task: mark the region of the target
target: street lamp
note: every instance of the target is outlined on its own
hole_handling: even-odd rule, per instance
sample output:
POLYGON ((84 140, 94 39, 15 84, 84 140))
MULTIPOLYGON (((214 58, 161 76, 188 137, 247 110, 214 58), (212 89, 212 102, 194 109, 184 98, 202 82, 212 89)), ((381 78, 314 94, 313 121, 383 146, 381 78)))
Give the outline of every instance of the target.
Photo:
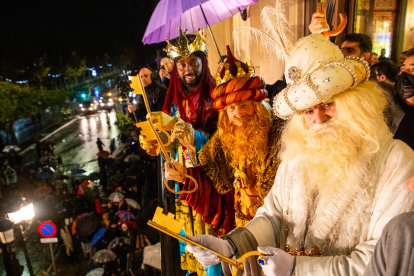
POLYGON ((15 208, 10 211, 12 212, 7 213, 8 219, 15 225, 16 233, 18 236, 17 240, 21 246, 23 250, 25 257, 30 276, 34 276, 33 270, 28 252, 25 240, 22 233, 21 228, 22 228, 21 221, 27 221, 33 219, 34 215, 34 208, 32 203, 28 204, 23 200, 23 202, 14 206, 15 208))

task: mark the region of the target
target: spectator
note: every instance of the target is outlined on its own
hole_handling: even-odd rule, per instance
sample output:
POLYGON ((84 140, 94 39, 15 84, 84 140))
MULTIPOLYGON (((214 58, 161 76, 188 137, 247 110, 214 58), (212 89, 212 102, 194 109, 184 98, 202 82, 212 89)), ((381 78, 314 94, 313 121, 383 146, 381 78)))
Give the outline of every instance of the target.
POLYGON ((9 185, 13 184, 17 182, 17 175, 15 170, 9 165, 8 164, 4 172, 5 178, 6 176, 7 185, 9 185))
POLYGON ((403 141, 413 149, 414 149, 414 51, 411 50, 406 53, 407 57, 401 67, 402 70, 399 76, 395 85, 397 96, 397 101, 405 113, 404 116, 399 124, 394 136, 395 139, 399 139, 403 141))
POLYGON ((397 102, 396 97, 396 93, 395 89, 394 84, 397 79, 399 71, 398 67, 393 61, 389 60, 385 60, 378 63, 371 67, 371 71, 375 74, 380 87, 386 92, 389 103, 387 107, 384 112, 387 124, 394 135, 404 115, 404 112, 401 108, 397 102))
POLYGON ((372 54, 371 52, 371 56, 369 62, 371 67, 372 66, 376 64, 379 62, 378 55, 378 54, 373 52, 372 54))
POLYGON ((344 37, 343 42, 340 48, 345 58, 346 57, 359 57, 367 61, 369 61, 372 50, 372 41, 370 37, 368 35, 356 33, 352 33, 350 34, 346 34, 344 37))
POLYGON ((388 59, 389 58, 385 57, 386 51, 387 50, 383 48, 382 50, 381 48, 380 58, 379 56, 379 61, 383 61, 388 59))
POLYGON ((68 229, 68 225, 65 225, 60 231, 60 235, 66 248, 66 255, 69 256, 71 251, 73 252, 74 251, 72 241, 72 237, 69 230, 68 229))
POLYGON ((110 145, 109 148, 110 146, 111 155, 112 157, 112 155, 115 150, 115 138, 112 138, 111 143, 110 141, 110 145))
MULTIPOLYGON (((165 86, 159 84, 158 80, 156 79, 156 75, 151 69, 147 68, 143 68, 138 72, 144 86, 147 97, 151 111, 161 111, 163 107, 166 95, 167 89, 165 86)), ((147 112, 144 102, 141 100, 139 100, 137 106, 130 104, 128 106, 128 112, 135 112, 136 118, 142 121, 146 120, 146 116, 147 112)))
POLYGON ((166 57, 162 59, 160 63, 161 64, 161 68, 159 72, 162 84, 167 88, 169 87, 171 72, 172 74, 173 65, 172 61, 167 57, 166 57))
POLYGON ((406 58, 406 55, 407 51, 403 51, 400 55, 399 60, 399 66, 401 67, 404 62, 406 58))
POLYGON ((101 151, 103 150, 103 147, 101 146, 105 146, 101 140, 99 139, 101 138, 97 138, 97 142, 96 143, 98 147, 98 150, 101 151))
POLYGON ((216 71, 216 74, 220 73, 226 61, 227 57, 227 55, 222 55, 219 60, 218 63, 218 67, 216 71))
POLYGON ((123 238, 119 238, 118 244, 116 246, 113 250, 113 251, 117 256, 117 261, 120 266, 121 264, 122 270, 124 270, 126 269, 127 259, 128 255, 129 257, 128 250, 128 246, 125 245, 124 240, 123 238))

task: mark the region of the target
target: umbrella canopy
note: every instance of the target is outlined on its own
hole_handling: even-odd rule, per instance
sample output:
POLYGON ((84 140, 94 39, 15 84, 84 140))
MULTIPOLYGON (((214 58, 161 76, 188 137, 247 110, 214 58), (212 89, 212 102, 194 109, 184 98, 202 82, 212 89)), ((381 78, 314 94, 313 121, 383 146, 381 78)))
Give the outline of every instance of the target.
POLYGON ((126 198, 125 200, 127 204, 136 209, 140 210, 141 208, 137 201, 134 200, 129 198, 126 198))
POLYGON ((109 197, 109 200, 113 202, 118 202, 123 199, 124 199, 124 195, 121 193, 116 192, 112 193, 109 197))
POLYGON ((114 214, 120 218, 127 219, 129 220, 130 219, 134 219, 134 215, 130 212, 126 211, 119 211, 114 214))
POLYGON ((89 273, 85 275, 87 276, 102 276, 104 273, 104 268, 97 268, 95 269, 94 269, 88 272, 89 273))
POLYGON ((53 176, 55 172, 52 168, 48 167, 44 168, 42 168, 38 170, 37 174, 37 178, 42 179, 49 179, 53 177, 51 176, 53 176))
POLYGON ((21 150, 17 145, 8 145, 4 147, 3 152, 17 152, 21 150))
MULTIPOLYGON (((115 238, 117 239, 112 240, 108 245, 107 249, 110 250, 114 249, 118 243, 119 239, 120 238, 115 238)), ((129 238, 123 237, 124 243, 126 244, 130 244, 130 242, 129 238)))
POLYGON ((115 159, 113 158, 109 158, 105 159, 105 162, 106 166, 110 166, 115 163, 115 159))
POLYGON ((165 38, 170 39, 176 38, 180 35, 178 27, 180 26, 187 29, 189 34, 197 31, 197 29, 207 27, 206 20, 211 25, 231 17, 245 9, 252 4, 253 4, 259 0, 171 0, 161 0, 154 11, 149 22, 142 41, 145 44, 149 44, 163 42, 165 38))
POLYGON ((35 189, 34 196, 39 199, 40 199, 45 197, 51 193, 52 191, 53 190, 49 187, 47 186, 43 186, 41 187, 36 190, 35 189))
POLYGON ((71 172, 72 175, 82 174, 86 172, 85 170, 81 169, 72 169, 71 172))
POLYGON ((90 243, 91 243, 91 246, 94 246, 103 236, 106 231, 106 228, 103 228, 101 229, 95 234, 90 243))
POLYGON ((94 233, 97 229, 99 225, 100 221, 93 213, 84 213, 76 218, 76 232, 79 236, 83 236, 86 237, 94 233))
POLYGON ((92 259, 97 263, 107 263, 115 260, 117 256, 116 255, 115 253, 110 250, 104 249, 95 253, 95 254, 92 259))
POLYGON ((111 154, 107 151, 103 151, 103 150, 101 151, 96 155, 100 158, 108 158, 110 155, 111 154))
POLYGON ((88 177, 88 180, 95 181, 100 179, 100 173, 96 172, 91 173, 88 177))
POLYGON ((138 155, 132 154, 128 156, 123 160, 126 162, 132 162, 139 161, 140 159, 140 157, 138 155))

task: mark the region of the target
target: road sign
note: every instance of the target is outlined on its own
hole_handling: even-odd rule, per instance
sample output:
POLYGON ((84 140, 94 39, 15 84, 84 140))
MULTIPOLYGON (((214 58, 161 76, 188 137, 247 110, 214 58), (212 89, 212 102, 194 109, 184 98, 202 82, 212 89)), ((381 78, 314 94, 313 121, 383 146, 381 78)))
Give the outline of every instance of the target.
POLYGON ((54 237, 57 231, 55 224, 49 221, 47 221, 41 223, 38 228, 38 231, 41 236, 45 238, 50 238, 54 237))
POLYGON ((40 241, 42 243, 56 243, 58 242, 58 238, 56 237, 52 238, 41 238, 40 241))

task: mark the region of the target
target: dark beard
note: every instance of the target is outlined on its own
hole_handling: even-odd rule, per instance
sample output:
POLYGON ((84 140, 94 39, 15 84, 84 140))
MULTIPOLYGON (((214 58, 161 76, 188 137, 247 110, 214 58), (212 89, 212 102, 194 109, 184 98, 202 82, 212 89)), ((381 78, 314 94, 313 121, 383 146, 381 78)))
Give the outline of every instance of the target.
POLYGON ((184 94, 188 94, 190 89, 192 89, 196 87, 200 84, 201 78, 201 74, 198 74, 193 82, 190 83, 186 82, 185 77, 186 76, 180 77, 180 79, 182 83, 183 88, 186 88, 182 90, 185 91, 184 94))

